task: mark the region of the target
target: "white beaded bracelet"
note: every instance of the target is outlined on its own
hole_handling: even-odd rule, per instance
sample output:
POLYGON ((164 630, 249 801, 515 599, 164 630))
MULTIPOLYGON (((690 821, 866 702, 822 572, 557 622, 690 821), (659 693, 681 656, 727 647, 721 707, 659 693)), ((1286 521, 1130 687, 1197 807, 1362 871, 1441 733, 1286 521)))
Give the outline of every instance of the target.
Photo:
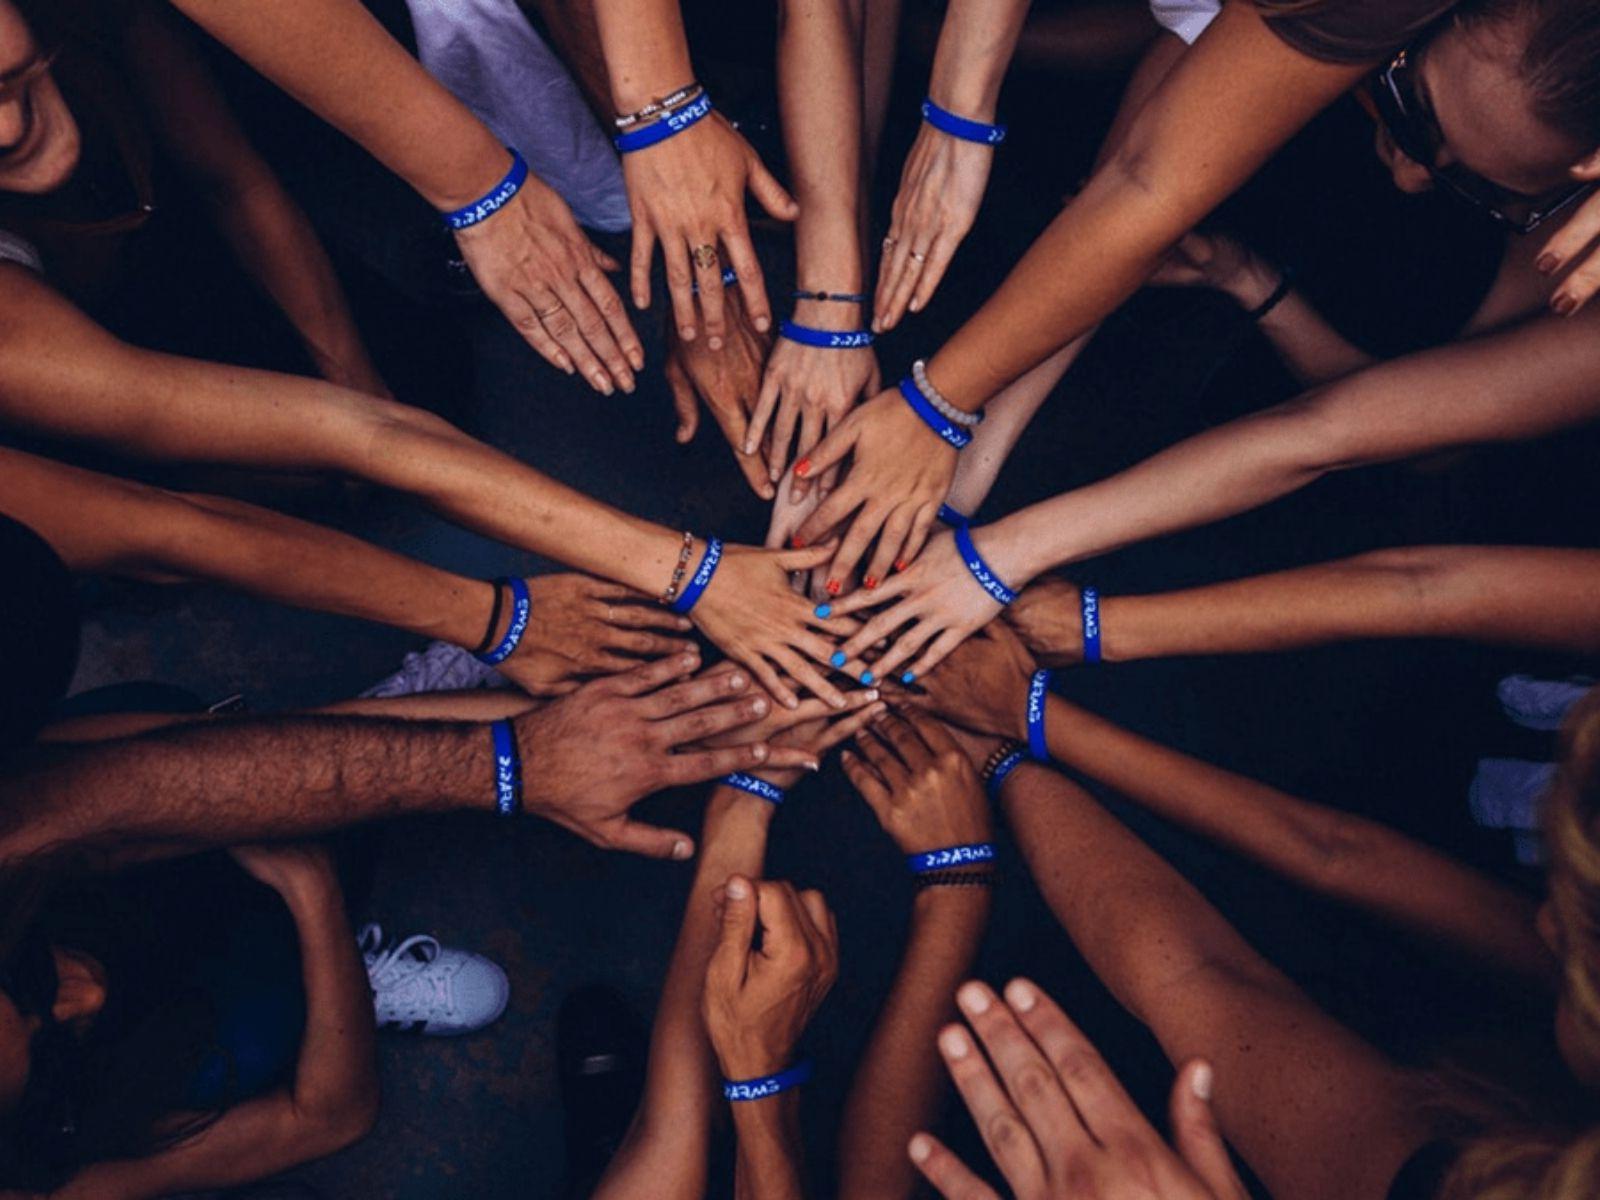
POLYGON ((960 409, 950 403, 932 384, 926 372, 926 360, 916 360, 912 366, 912 377, 914 383, 928 401, 942 416, 958 425, 971 428, 979 424, 983 418, 983 412, 970 413, 960 409))

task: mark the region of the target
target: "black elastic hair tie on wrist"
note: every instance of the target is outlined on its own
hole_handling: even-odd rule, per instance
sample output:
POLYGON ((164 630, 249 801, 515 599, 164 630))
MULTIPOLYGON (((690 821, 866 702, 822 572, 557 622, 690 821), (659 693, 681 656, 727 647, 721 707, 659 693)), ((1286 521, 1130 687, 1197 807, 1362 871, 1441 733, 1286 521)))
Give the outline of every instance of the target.
POLYGON ((487 652, 494 641, 503 607, 504 589, 499 580, 491 581, 494 591, 494 600, 486 632, 478 645, 473 649, 472 653, 481 655, 487 652))
POLYGON ((1250 311, 1247 315, 1252 322, 1259 322, 1282 302, 1294 288, 1294 272, 1292 268, 1284 268, 1278 285, 1266 300, 1250 311))

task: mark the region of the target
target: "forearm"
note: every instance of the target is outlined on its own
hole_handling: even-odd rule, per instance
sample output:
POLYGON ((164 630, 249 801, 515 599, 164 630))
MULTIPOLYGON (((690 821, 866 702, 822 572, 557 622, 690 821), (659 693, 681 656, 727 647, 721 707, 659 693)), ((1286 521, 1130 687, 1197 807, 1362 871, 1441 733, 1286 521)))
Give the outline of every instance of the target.
POLYGON ((999 93, 1030 7, 1029 0, 952 0, 945 12, 930 77, 929 95, 944 108, 975 120, 993 121, 997 112, 999 93))
POLYGON ((935 1124, 946 1076, 934 1045, 939 1028, 956 1016, 953 998, 956 987, 967 977, 982 940, 992 902, 987 887, 934 887, 917 893, 905 954, 859 1066, 845 1106, 839 1137, 840 1180, 838 1194, 842 1200, 889 1200, 912 1195, 918 1176, 904 1152, 912 1133, 935 1124))
POLYGON ((689 83, 694 75, 678 0, 594 0, 594 9, 609 79, 612 102, 618 114, 631 113, 689 83))
POLYGON ((1528 898, 1383 825, 1294 797, 1150 741, 1052 696, 1046 722, 1052 757, 1181 827, 1208 838, 1320 894, 1364 910, 1399 927, 1504 970, 1546 981, 1553 966, 1534 927, 1535 906, 1528 898))
MULTIPOLYGON (((1272 310, 1260 319, 1259 326, 1291 373, 1303 384, 1312 385, 1329 382, 1357 372, 1373 364, 1377 359, 1348 340, 1323 317, 1299 290, 1291 290, 1272 310)), ((1248 312, 1269 298, 1276 284, 1260 278, 1247 291, 1235 297, 1248 312)))
POLYGON ((735 1200, 802 1200, 806 1193, 803 1177, 803 1160, 799 1116, 799 1092, 790 1091, 772 1098, 733 1104, 733 1121, 736 1133, 735 1200))
POLYGON ((171 0, 177 7, 264 75, 358 143, 440 209, 458 208, 487 193, 508 169, 509 156, 491 132, 396 43, 357 0, 280 0, 268 6, 243 6, 224 0, 171 0))

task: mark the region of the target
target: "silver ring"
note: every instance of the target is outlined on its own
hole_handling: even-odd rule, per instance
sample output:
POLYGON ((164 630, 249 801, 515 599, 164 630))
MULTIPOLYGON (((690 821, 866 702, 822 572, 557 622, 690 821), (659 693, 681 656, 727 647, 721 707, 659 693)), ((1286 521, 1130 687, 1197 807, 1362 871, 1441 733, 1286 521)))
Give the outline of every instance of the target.
POLYGON ((559 303, 547 311, 536 311, 536 315, 541 321, 547 320, 555 315, 560 313, 564 310, 564 306, 559 303))
POLYGON ((920 264, 925 263, 926 259, 926 254, 914 250, 909 252, 909 257, 920 264))
POLYGON ((882 243, 883 247, 887 249, 892 247, 897 244, 898 239, 892 236, 885 236, 882 243))

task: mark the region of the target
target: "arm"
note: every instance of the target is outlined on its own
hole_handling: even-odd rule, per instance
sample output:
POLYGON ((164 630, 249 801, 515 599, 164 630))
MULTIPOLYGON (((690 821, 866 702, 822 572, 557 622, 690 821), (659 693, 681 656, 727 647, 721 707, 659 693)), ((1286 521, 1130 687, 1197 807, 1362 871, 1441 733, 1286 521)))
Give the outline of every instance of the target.
MULTIPOLYGON (((409 493, 463 526, 654 596, 668 585, 682 545, 682 536, 586 497, 421 410, 310 380, 157 354, 126 345, 100 328, 24 268, 0 266, 0 416, 23 429, 107 447, 122 455, 163 460, 340 473, 409 493)), ((732 547, 693 616, 712 640, 744 664, 786 704, 794 695, 778 678, 779 670, 826 699, 842 702, 842 696, 813 665, 831 657, 830 641, 811 630, 813 607, 790 591, 788 571, 814 567, 828 552, 763 554, 732 547), (759 628, 767 649, 753 655, 750 635, 759 628)))
POLYGON ((343 897, 327 854, 294 848, 251 848, 235 851, 248 870, 279 891, 291 913, 299 935, 306 1006, 306 1026, 293 1082, 286 1089, 239 1104, 190 1140, 145 1159, 98 1164, 79 1173, 55 1196, 60 1200, 147 1200, 175 1193, 225 1189, 270 1177, 300 1164, 335 1153, 363 1137, 377 1120, 378 1098, 374 1018, 368 981, 345 912, 343 897))
MULTIPOLYGON (((357 0, 280 0, 268 6, 242 6, 226 0, 172 0, 173 4, 256 69, 367 150, 443 213, 472 204, 495 189, 511 168, 511 157, 492 132, 395 42, 357 0)), ((579 371, 597 391, 634 390, 634 372, 643 368, 642 348, 619 299, 603 272, 617 266, 581 232, 563 200, 531 174, 522 189, 491 217, 456 234, 464 256, 486 294, 539 353, 564 372, 579 371)))
POLYGON ((1041 891, 1076 946, 1115 997, 1152 1031, 1173 1063, 1201 1057, 1215 1066, 1217 1123, 1272 1194, 1318 1200, 1381 1200, 1400 1165, 1430 1135, 1407 1075, 1368 1044, 1323 1013, 1282 974, 1258 956, 1202 895, 1075 785, 1041 767, 1024 764, 1007 777, 1001 803, 1041 891))
POLYGON ((329 381, 379 396, 388 391, 367 353, 334 270, 309 221, 241 130, 214 78, 193 44, 161 11, 145 5, 137 10, 128 32, 128 62, 167 149, 196 184, 217 227, 246 270, 281 309, 298 334, 318 374, 329 381))

